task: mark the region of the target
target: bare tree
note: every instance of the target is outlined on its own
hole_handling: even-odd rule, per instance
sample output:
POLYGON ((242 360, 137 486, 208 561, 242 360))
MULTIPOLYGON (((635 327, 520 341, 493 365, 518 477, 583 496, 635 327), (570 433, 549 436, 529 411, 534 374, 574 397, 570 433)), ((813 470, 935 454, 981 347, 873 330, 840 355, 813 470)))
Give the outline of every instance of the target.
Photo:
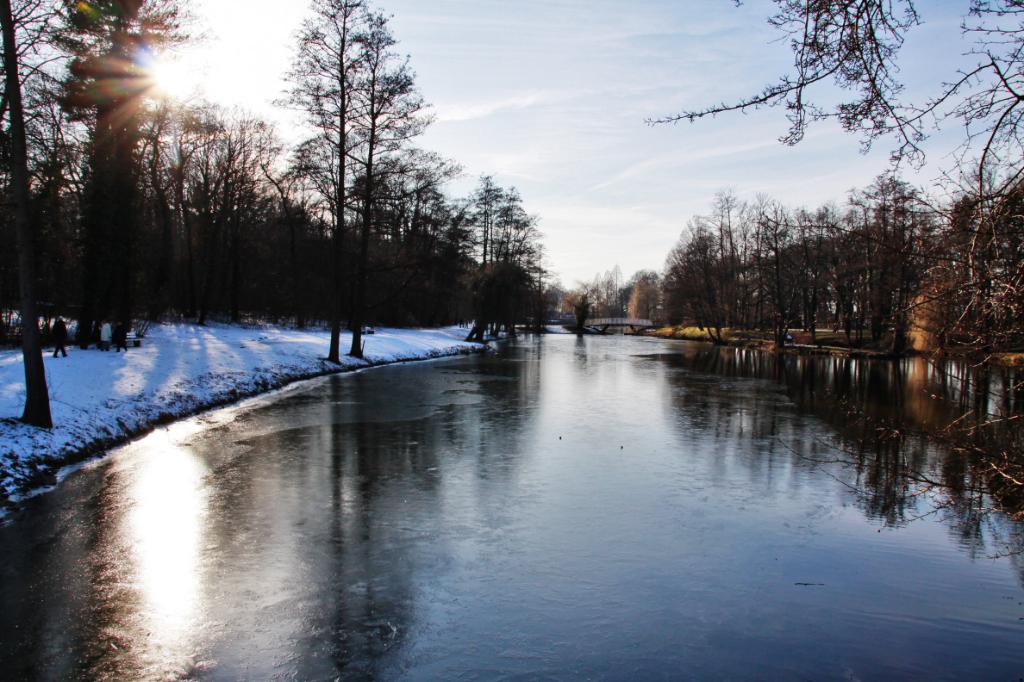
POLYGON ((0 27, 3 39, 3 61, 5 81, 4 95, 9 109, 11 190, 13 197, 15 223, 18 249, 19 281, 21 297, 22 345, 26 387, 26 401, 22 416, 23 421, 34 426, 51 429, 52 423, 45 372, 42 355, 34 288, 35 275, 34 268, 33 228, 31 221, 27 145, 15 21, 10 0, 0 0, 0 27))
POLYGON ((793 69, 760 92, 732 101, 670 115, 651 122, 694 121, 730 112, 778 106, 785 107, 791 127, 781 139, 786 145, 801 142, 810 123, 826 119, 836 120, 848 131, 861 137, 865 149, 884 137, 893 141, 892 159, 922 162, 926 141, 933 123, 961 125, 965 133, 961 159, 976 158, 980 179, 995 171, 1003 180, 990 188, 995 192, 1009 190, 1024 173, 1024 49, 1024 4, 1019 0, 965 0, 962 26, 963 50, 975 65, 947 76, 935 84, 935 95, 920 102, 906 101, 899 73, 899 57, 908 33, 923 21, 916 0, 773 0, 777 11, 767 19, 770 25, 788 37, 793 55, 793 69), (848 94, 830 108, 814 103, 820 88, 832 84, 848 94))
POLYGON ((792 222, 788 211, 779 203, 767 198, 761 198, 758 202, 756 217, 754 260, 762 293, 771 306, 770 321, 775 348, 784 347, 792 319, 792 311, 798 294, 791 280, 794 276, 792 247, 793 239, 792 222))
POLYGON ((825 292, 825 276, 828 265, 824 260, 825 246, 830 236, 836 234, 838 220, 834 216, 834 209, 827 206, 813 212, 802 210, 795 213, 795 234, 797 243, 796 256, 798 270, 801 274, 798 283, 800 291, 801 315, 804 330, 810 333, 812 343, 816 340, 819 318, 825 292))
POLYGON ((314 0, 313 16, 304 23, 300 32, 298 49, 289 77, 293 84, 290 94, 296 105, 305 111, 309 124, 318 132, 314 138, 306 142, 297 167, 307 174, 316 176, 315 184, 328 207, 332 229, 333 284, 332 288, 331 335, 328 361, 340 363, 341 308, 344 297, 344 242, 350 155, 354 142, 351 129, 354 103, 353 94, 354 80, 361 63, 357 55, 356 34, 363 30, 369 16, 363 0, 314 0))
POLYGON ((725 299, 725 291, 729 288, 728 281, 727 265, 720 257, 720 247, 716 236, 701 219, 695 218, 668 255, 665 271, 665 288, 671 309, 678 319, 692 321, 702 329, 706 329, 714 344, 721 344, 725 342, 723 331, 726 325, 728 303, 725 299))
POLYGON ((303 298, 303 291, 305 278, 299 256, 299 234, 304 222, 306 210, 302 203, 302 197, 297 188, 299 181, 296 172, 276 173, 267 164, 262 169, 264 176, 274 189, 279 202, 281 220, 287 228, 289 272, 291 283, 291 304, 295 314, 295 324, 300 330, 306 326, 306 318, 305 311, 307 306, 303 298))
POLYGON ((142 127, 143 148, 140 155, 145 171, 146 182, 159 232, 155 263, 151 263, 154 274, 147 318, 157 321, 169 305, 171 276, 174 263, 175 239, 175 214, 173 201, 174 178, 173 171, 173 162, 169 160, 171 142, 169 132, 174 126, 174 111, 165 101, 155 108, 142 127))
POLYGON ((369 15, 365 27, 358 36, 359 50, 359 69, 353 95, 354 114, 353 131, 358 141, 350 155, 358 166, 358 215, 359 229, 356 258, 356 279, 353 293, 350 323, 353 338, 349 355, 362 358, 362 329, 365 319, 369 270, 369 251, 379 184, 395 167, 391 158, 424 130, 427 121, 422 114, 425 104, 415 87, 414 77, 407 60, 400 57, 392 50, 397 43, 387 24, 386 16, 377 13, 369 15))
POLYGON ((474 208, 473 219, 479 232, 478 240, 480 245, 481 252, 480 263, 485 266, 491 259, 492 245, 492 235, 494 231, 500 204, 505 191, 496 184, 493 176, 481 176, 479 185, 471 199, 474 208))

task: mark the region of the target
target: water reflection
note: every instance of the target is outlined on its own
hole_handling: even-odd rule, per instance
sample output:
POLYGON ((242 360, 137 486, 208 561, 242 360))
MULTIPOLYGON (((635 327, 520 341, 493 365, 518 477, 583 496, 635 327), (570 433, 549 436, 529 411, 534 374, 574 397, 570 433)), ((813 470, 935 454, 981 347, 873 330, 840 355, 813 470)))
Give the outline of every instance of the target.
POLYGON ((951 360, 935 361, 920 357, 909 358, 896 362, 881 362, 862 358, 776 354, 747 349, 717 348, 703 344, 680 344, 677 352, 665 358, 676 366, 719 376, 770 379, 784 386, 788 395, 803 407, 816 408, 834 422, 845 416, 866 414, 878 421, 886 420, 922 427, 942 427, 967 412, 973 412, 975 416, 1004 417, 1024 413, 1024 398, 1016 368, 997 368, 981 371, 965 362, 951 360))
POLYGON ((170 443, 163 448, 154 442, 154 454, 145 459, 130 490, 133 499, 128 517, 126 534, 132 546, 136 573, 144 599, 143 611, 154 646, 176 650, 185 649, 195 624, 196 611, 200 595, 200 569, 199 562, 206 506, 206 489, 201 483, 206 470, 200 460, 188 450, 170 443))
MULTIPOLYGON (((564 338, 525 342, 500 354, 337 377, 243 411, 208 428, 157 434, 68 479, 57 491, 31 501, 22 518, 0 529, 0 666, 11 679, 301 679, 557 677, 876 678, 1002 678, 1019 671, 1020 557, 986 560, 996 536, 1021 545, 1021 525, 982 511, 991 501, 962 463, 923 440, 874 436, 852 409, 861 398, 893 428, 903 412, 941 418, 917 393, 939 377, 867 364, 788 361, 685 344, 628 339, 564 338), (911 475, 918 469, 961 487, 943 499, 911 475)), ((958 379, 949 394, 978 393, 958 379)))
POLYGON ((655 360, 686 371, 670 375, 678 388, 672 396, 680 415, 697 411, 715 430, 716 440, 742 436, 751 443, 767 440, 769 454, 780 448, 792 455, 794 466, 823 468, 842 483, 867 516, 896 527, 932 514, 942 515, 957 540, 975 557, 990 553, 1021 553, 1024 549, 1011 523, 998 510, 1021 513, 1019 496, 992 493, 991 478, 984 475, 986 463, 960 448, 942 445, 942 440, 929 437, 929 432, 949 432, 949 424, 975 425, 996 420, 998 425, 972 430, 977 440, 997 451, 1022 452, 1020 418, 1024 410, 1015 369, 1010 368, 976 371, 963 362, 911 358, 898 362, 878 362, 858 358, 779 355, 744 349, 716 348, 703 344, 679 344, 675 353, 650 356, 655 360), (806 429, 784 431, 786 408, 773 393, 782 389, 804 414, 811 414, 827 423, 833 430, 809 436, 806 429))

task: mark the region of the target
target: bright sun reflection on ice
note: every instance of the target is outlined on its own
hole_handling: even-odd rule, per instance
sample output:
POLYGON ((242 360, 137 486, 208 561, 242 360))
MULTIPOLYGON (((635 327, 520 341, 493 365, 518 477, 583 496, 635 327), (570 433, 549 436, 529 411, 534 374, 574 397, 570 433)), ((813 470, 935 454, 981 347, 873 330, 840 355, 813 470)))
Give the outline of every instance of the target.
POLYGON ((188 451, 169 443, 141 463, 133 490, 134 504, 130 520, 139 583, 146 605, 146 618, 150 621, 154 638, 166 645, 173 645, 188 636, 198 601, 201 585, 199 565, 203 523, 207 505, 206 492, 202 482, 205 467, 188 451))

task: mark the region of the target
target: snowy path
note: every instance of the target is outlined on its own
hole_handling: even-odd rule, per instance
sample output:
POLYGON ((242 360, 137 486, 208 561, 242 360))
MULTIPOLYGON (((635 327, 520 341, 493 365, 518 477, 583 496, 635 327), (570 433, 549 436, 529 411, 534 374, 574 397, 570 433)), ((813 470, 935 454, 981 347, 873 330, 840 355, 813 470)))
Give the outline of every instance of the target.
MULTIPOLYGON (((39 483, 64 464, 85 453, 99 452, 156 424, 279 387, 294 380, 371 365, 459 354, 481 349, 480 345, 463 342, 465 330, 454 328, 430 330, 382 329, 365 338, 365 362, 345 356, 341 367, 323 361, 329 346, 329 334, 324 331, 302 331, 273 327, 250 328, 185 325, 154 325, 142 347, 124 354, 70 348, 68 358, 54 359, 46 352, 46 369, 55 428, 49 432, 17 423, 24 403, 23 371, 20 351, 0 351, 0 501, 39 483)), ((342 350, 350 345, 350 335, 343 334, 342 350)))

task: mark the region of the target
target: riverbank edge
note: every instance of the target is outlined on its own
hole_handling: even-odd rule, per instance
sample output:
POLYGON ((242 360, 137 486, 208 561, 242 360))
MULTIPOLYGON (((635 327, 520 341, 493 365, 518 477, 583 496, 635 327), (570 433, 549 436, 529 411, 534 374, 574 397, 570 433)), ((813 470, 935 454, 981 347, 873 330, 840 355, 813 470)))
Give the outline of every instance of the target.
MULTIPOLYGON (((903 354, 899 354, 871 349, 813 344, 788 344, 782 348, 777 348, 769 341, 746 338, 724 340, 718 347, 750 349, 773 353, 783 353, 793 355, 808 355, 881 360, 897 360, 914 357, 945 358, 970 361, 1004 368, 1024 367, 1024 353, 1014 352, 987 353, 968 349, 961 351, 946 351, 935 353, 923 352, 913 349, 907 349, 903 354)), ((659 339, 688 341, 715 345, 711 338, 685 334, 670 334, 655 332, 642 332, 641 335, 659 339)))
POLYGON ((125 427, 124 431, 113 436, 100 436, 79 447, 62 449, 45 460, 33 463, 34 471, 28 476, 16 479, 12 491, 0 490, 0 524, 6 516, 17 509, 18 503, 38 492, 59 485, 58 475, 62 469, 100 458, 113 449, 144 437, 162 427, 278 391, 294 384, 326 377, 388 366, 413 363, 485 353, 492 349, 488 342, 471 346, 455 345, 445 348, 433 349, 424 354, 391 358, 384 360, 363 360, 361 364, 335 365, 322 357, 319 369, 310 372, 298 371, 292 374, 256 378, 253 384, 232 388, 227 396, 191 405, 179 411, 165 411, 134 427, 125 427))

